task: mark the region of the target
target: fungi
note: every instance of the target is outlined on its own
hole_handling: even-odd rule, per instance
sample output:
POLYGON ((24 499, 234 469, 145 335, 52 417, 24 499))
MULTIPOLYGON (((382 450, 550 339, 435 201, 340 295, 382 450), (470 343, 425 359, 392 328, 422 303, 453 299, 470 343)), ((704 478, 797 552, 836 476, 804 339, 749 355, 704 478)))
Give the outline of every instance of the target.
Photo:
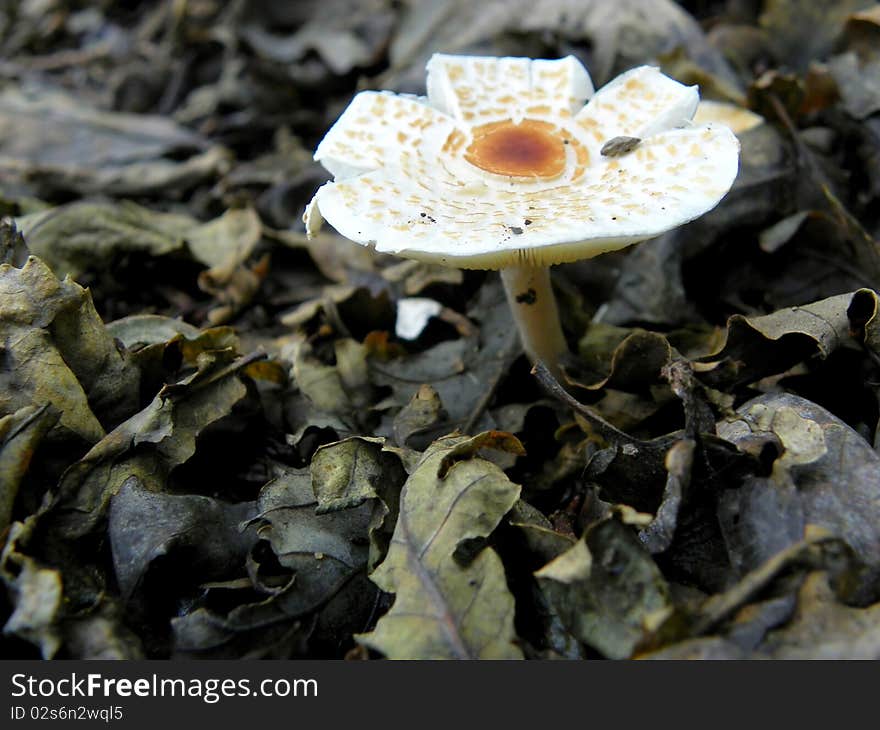
POLYGON ((763 117, 740 106, 731 103, 708 100, 701 100, 694 115, 693 120, 694 124, 703 124, 716 123, 727 127, 737 135, 743 134, 764 123, 763 117))
POLYGON ((730 188, 738 170, 739 143, 733 133, 721 124, 692 125, 699 100, 698 88, 682 85, 649 65, 629 70, 596 92, 585 68, 572 56, 557 60, 434 55, 427 63, 427 97, 369 91, 359 92, 317 148, 315 156, 335 178, 319 189, 303 215, 310 236, 326 220, 343 236, 381 252, 459 268, 499 269, 526 354, 558 374, 559 357, 568 350, 550 283, 549 266, 596 256, 659 235, 713 209, 730 188))

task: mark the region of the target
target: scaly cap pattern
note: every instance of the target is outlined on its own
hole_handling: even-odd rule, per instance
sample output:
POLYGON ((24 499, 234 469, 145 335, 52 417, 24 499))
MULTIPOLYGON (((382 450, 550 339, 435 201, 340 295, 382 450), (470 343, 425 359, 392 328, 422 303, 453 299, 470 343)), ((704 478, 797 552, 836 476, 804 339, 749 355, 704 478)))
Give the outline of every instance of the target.
POLYGON ((693 219, 714 207, 731 187, 738 170, 739 143, 732 132, 720 124, 691 125, 699 100, 697 88, 684 86, 649 65, 632 69, 595 92, 588 73, 574 57, 554 60, 436 55, 428 62, 427 97, 368 91, 359 93, 318 146, 315 156, 336 179, 320 187, 303 216, 310 235, 326 220, 343 236, 386 253, 462 268, 500 269, 510 266, 542 266, 588 258, 653 237, 693 219))

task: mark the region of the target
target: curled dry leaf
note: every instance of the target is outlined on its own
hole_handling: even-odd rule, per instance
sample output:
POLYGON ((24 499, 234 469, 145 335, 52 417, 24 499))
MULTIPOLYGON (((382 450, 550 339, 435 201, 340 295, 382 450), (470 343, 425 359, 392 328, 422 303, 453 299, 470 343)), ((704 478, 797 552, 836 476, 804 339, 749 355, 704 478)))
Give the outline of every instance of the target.
POLYGON ((5 342, 3 363, 0 367, 0 415, 6 415, 28 406, 50 403, 60 412, 59 426, 93 444, 104 437, 106 428, 112 428, 136 410, 138 400, 139 372, 130 361, 128 353, 120 349, 106 331, 92 303, 91 294, 70 280, 59 281, 40 259, 31 256, 21 269, 0 263, 0 337, 5 342))
POLYGON ((800 538, 806 525, 818 525, 846 542, 871 570, 864 589, 871 593, 878 589, 870 585, 880 566, 880 458, 867 442, 847 425, 818 405, 792 394, 769 394, 749 401, 739 408, 737 416, 719 425, 719 435, 735 443, 763 436, 781 447, 770 478, 754 484, 738 497, 729 494, 726 507, 728 515, 724 522, 729 544, 739 546, 746 556, 746 561, 766 558, 769 546, 774 551, 800 538))
MULTIPOLYGON (((146 489, 135 475, 124 482, 119 491, 111 500, 109 512, 109 532, 115 573, 124 600, 130 600, 138 590, 143 590, 148 571, 160 558, 165 560, 164 569, 175 566, 175 579, 179 581, 182 573, 176 557, 186 554, 185 571, 191 571, 203 582, 227 576, 231 566, 240 565, 254 540, 253 534, 243 534, 238 525, 252 516, 255 510, 254 503, 224 504, 204 496, 163 494, 146 489)), ((153 585, 163 585, 162 569, 152 573, 153 585)))
POLYGON ((867 301, 876 301, 877 295, 874 291, 863 289, 805 305, 783 309, 768 315, 753 317, 734 315, 728 322, 728 335, 724 346, 716 353, 703 357, 697 368, 700 379, 714 386, 727 381, 746 384, 769 374, 782 372, 799 362, 815 355, 825 358, 837 348, 855 345, 851 332, 850 311, 854 312, 853 303, 858 302, 859 311, 864 310, 867 301))
POLYGON ((539 570, 535 574, 545 594, 560 616, 565 626, 579 640, 598 650, 606 657, 618 659, 629 657, 645 639, 651 627, 660 624, 672 610, 667 584, 659 570, 632 530, 613 517, 593 527, 572 547, 539 570))
POLYGON ((219 356, 203 359, 200 370, 165 388, 143 409, 125 421, 95 444, 82 458, 67 469, 60 481, 56 497, 48 509, 47 517, 59 533, 71 537, 81 536, 95 529, 105 515, 111 499, 131 477, 136 476, 145 486, 160 489, 172 470, 187 461, 195 453, 197 436, 206 428, 229 414, 232 408, 248 394, 239 372, 249 363, 246 358, 235 359, 219 356))
POLYGON ((286 572, 286 581, 261 604, 241 606, 230 618, 232 622, 226 631, 256 630, 262 625, 283 623, 292 628, 294 620, 318 625, 317 632, 330 632, 337 643, 364 626, 375 602, 375 589, 366 578, 367 566, 380 557, 388 539, 382 534, 386 519, 392 511, 399 465, 391 463, 389 454, 383 453, 379 442, 352 440, 329 445, 314 465, 314 471, 286 469, 262 488, 258 502, 259 513, 255 519, 258 536, 269 544, 277 562, 286 572), (379 470, 388 478, 380 489, 388 503, 373 490, 379 470), (341 461, 334 464, 334 455, 341 461))
POLYGON ((398 515, 400 491, 406 477, 405 465, 399 455, 392 450, 384 448, 384 439, 351 438, 343 441, 321 446, 313 456, 310 466, 313 490, 318 503, 315 514, 320 515, 358 507, 366 502, 373 506, 368 530, 370 543, 368 567, 371 571, 385 556, 392 531, 398 515))

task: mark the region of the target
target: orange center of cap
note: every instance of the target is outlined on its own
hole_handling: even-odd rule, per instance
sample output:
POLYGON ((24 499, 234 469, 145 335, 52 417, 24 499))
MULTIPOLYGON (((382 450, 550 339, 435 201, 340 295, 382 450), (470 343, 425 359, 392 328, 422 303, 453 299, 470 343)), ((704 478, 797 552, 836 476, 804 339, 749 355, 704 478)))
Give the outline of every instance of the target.
POLYGON ((492 173, 508 176, 542 178, 554 178, 562 173, 566 166, 565 140, 555 126, 546 122, 525 119, 517 125, 511 121, 495 122, 479 126, 472 131, 473 140, 464 153, 465 159, 476 167, 492 173))

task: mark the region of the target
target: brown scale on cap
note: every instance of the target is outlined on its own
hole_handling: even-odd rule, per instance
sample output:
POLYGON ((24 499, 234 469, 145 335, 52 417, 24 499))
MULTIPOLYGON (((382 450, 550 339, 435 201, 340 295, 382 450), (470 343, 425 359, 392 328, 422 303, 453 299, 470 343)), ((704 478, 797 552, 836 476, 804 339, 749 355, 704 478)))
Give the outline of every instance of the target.
POLYGON ((561 136, 556 126, 542 121, 527 119, 518 124, 511 121, 496 122, 479 126, 473 130, 473 140, 465 152, 465 159, 480 169, 499 175, 548 179, 557 177, 563 173, 566 167, 565 139, 561 136))

